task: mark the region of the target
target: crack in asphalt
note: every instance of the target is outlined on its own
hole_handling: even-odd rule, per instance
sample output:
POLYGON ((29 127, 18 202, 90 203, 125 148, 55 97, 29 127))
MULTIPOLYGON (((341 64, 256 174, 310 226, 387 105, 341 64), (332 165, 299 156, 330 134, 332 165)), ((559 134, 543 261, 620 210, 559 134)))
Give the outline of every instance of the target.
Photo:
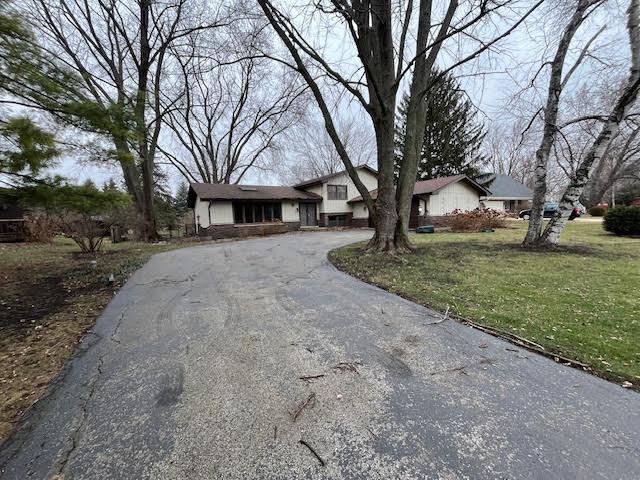
POLYGON ((93 376, 85 386, 89 390, 88 394, 80 406, 81 410, 81 418, 76 428, 71 433, 71 445, 56 462, 58 466, 56 469, 56 475, 62 475, 64 479, 65 470, 69 461, 79 445, 83 434, 82 432, 86 423, 88 416, 88 407, 96 392, 99 378, 101 377, 103 373, 102 368, 104 364, 103 356, 99 355, 98 358, 98 362, 97 369, 98 373, 93 376))

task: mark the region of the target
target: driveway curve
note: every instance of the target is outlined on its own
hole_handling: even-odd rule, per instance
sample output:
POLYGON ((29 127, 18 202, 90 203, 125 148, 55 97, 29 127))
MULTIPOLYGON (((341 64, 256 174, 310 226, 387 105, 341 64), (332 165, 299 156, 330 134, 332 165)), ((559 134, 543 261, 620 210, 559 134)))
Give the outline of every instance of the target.
POLYGON ((302 233, 194 247, 156 255, 116 294, 62 377, 38 403, 0 453, 1 478, 6 479, 437 479, 640 479, 640 395, 440 317, 437 313, 342 274, 327 262, 326 253, 336 246, 367 238, 369 231, 302 233))

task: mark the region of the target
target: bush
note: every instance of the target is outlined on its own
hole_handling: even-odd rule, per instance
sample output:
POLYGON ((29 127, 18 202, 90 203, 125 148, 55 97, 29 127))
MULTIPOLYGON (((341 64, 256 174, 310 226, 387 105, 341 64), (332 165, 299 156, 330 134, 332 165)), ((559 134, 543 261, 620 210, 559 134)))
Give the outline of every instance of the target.
POLYGON ((478 232, 488 228, 506 228, 507 224, 507 215, 492 209, 482 209, 478 208, 470 211, 455 210, 449 214, 445 215, 442 222, 454 232, 478 232))
POLYGON ((597 217, 601 217, 605 215, 606 211, 605 207, 599 206, 592 206, 592 207, 588 209, 588 213, 592 216, 597 217))
POLYGON ((640 235, 640 207, 632 206, 620 206, 618 207, 611 208, 605 213, 603 225, 605 230, 620 235, 640 235))
POLYGON ((54 224, 48 216, 41 212, 33 212, 25 216, 24 229, 25 241, 37 243, 51 243, 56 233, 56 228, 54 224))

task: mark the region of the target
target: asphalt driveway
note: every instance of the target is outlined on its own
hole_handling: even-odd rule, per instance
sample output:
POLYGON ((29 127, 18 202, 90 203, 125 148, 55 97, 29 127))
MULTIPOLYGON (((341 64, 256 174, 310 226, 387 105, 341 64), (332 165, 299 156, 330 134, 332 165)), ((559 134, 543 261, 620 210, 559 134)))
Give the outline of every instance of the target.
POLYGON ((1 478, 6 479, 155 479, 467 479, 640 479, 640 395, 531 353, 440 316, 431 311, 338 272, 325 260, 328 249, 367 237, 367 231, 301 233, 191 248, 155 255, 114 298, 62 378, 37 405, 0 454, 1 478))

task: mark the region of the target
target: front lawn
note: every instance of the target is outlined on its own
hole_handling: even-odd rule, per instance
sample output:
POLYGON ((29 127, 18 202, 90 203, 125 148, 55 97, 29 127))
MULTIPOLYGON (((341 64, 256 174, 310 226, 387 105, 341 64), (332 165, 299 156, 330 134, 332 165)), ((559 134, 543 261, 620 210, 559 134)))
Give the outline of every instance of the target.
POLYGON ((640 239, 616 237, 603 231, 601 224, 571 223, 563 235, 561 248, 553 252, 522 251, 518 246, 524 236, 527 224, 514 221, 510 228, 490 233, 457 234, 445 233, 414 235, 411 240, 418 246, 417 253, 392 257, 360 253, 361 243, 340 248, 330 252, 330 259, 339 268, 363 280, 443 312, 447 310, 453 315, 517 335, 540 345, 549 352, 586 363, 599 375, 621 382, 630 381, 636 389, 640 381, 640 239))
POLYGON ((149 244, 130 242, 116 244, 104 243, 104 250, 95 257, 78 254, 78 249, 70 240, 59 238, 52 244, 0 244, 0 399, 0 442, 10 433, 18 416, 37 400, 48 384, 58 373, 88 328, 92 326, 102 310, 129 275, 143 264, 152 254, 184 246, 185 240, 174 243, 149 244), (110 274, 114 275, 114 282, 108 282, 110 274))

